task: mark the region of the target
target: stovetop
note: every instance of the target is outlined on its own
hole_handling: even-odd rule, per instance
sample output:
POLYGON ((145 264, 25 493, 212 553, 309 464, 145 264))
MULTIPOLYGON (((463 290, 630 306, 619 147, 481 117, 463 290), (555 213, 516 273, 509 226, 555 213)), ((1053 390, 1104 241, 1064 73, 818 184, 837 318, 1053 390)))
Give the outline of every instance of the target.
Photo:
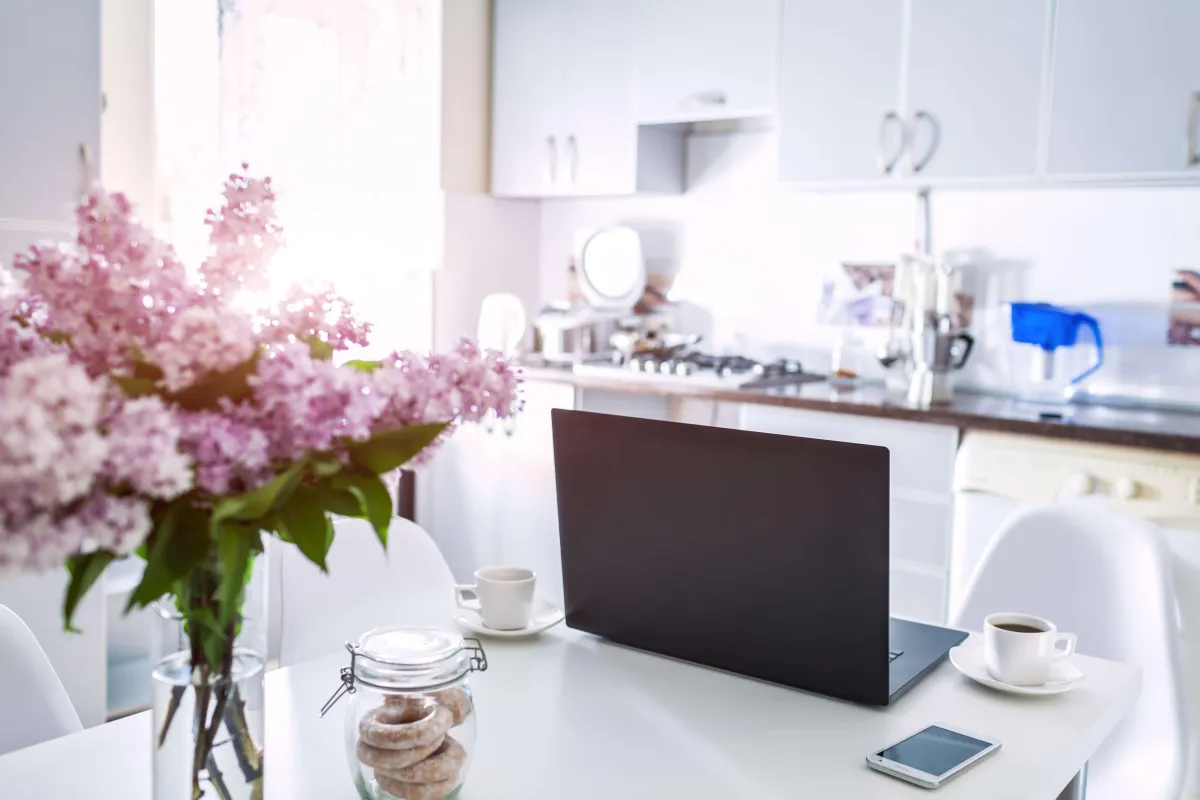
POLYGON ((823 375, 805 372, 801 363, 793 358, 766 362, 739 355, 716 355, 695 351, 668 355, 644 353, 625 359, 615 353, 612 360, 587 362, 574 366, 574 372, 583 375, 601 375, 608 378, 627 378, 631 380, 665 382, 748 389, 776 387, 825 380, 823 375))

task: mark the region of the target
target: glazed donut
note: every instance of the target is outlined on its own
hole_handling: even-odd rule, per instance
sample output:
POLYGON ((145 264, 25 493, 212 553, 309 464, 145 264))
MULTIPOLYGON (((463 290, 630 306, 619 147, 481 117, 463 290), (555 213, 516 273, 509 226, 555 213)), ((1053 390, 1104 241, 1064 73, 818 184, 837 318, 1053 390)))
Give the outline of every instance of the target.
POLYGON ((391 779, 405 783, 428 784, 457 780, 466 759, 466 752, 462 745, 448 734, 442 744, 434 753, 418 763, 399 769, 376 769, 377 778, 381 773, 391 779))
POLYGON ((402 750, 425 746, 440 740, 451 727, 452 714, 442 706, 430 706, 422 709, 392 708, 385 705, 373 709, 365 714, 359 724, 360 741, 371 746, 387 750, 402 750))
POLYGON ((393 771, 404 769, 424 760, 432 755, 443 745, 444 737, 427 745, 400 750, 394 749, 385 749, 374 747, 360 740, 357 745, 357 757, 360 762, 370 767, 393 771))
POLYGON ((455 687, 427 694, 419 695, 389 695, 384 698, 384 704, 391 708, 412 710, 426 708, 431 702, 446 706, 450 711, 453 717, 452 728, 460 725, 470 716, 472 708, 470 699, 461 688, 455 687))
POLYGON ((397 800, 442 800, 458 787, 458 778, 437 783, 424 784, 406 783, 395 780, 382 773, 376 773, 376 777, 379 787, 397 800))
POLYGON ((456 687, 438 692, 433 695, 436 702, 449 710, 452 716, 452 727, 456 727, 462 724, 470 716, 472 709, 471 701, 464 690, 456 687))

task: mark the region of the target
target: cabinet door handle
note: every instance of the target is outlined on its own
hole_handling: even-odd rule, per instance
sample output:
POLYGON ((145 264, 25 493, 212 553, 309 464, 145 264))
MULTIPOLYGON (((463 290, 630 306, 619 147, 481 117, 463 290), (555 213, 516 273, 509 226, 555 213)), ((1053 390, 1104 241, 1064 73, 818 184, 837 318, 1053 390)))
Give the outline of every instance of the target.
POLYGON ((905 149, 906 143, 906 133, 904 124, 899 115, 894 111, 889 111, 883 115, 880 125, 880 141, 879 166, 882 174, 889 175, 893 171, 900 159, 905 149), (894 124, 900 126, 900 136, 897 145, 891 153, 887 153, 889 134, 894 124))
POLYGON ((1197 151, 1197 138, 1200 131, 1200 91, 1193 93, 1191 97, 1187 128, 1187 166, 1200 165, 1200 155, 1197 151))
POLYGON ((546 141, 547 146, 548 174, 551 183, 557 183, 557 167, 558 157, 556 137, 553 135, 549 135, 546 141))
POLYGON ((80 195, 87 194, 92 188, 98 177, 96 173, 95 159, 90 146, 86 143, 80 143, 79 148, 79 156, 81 171, 81 188, 80 195))
POLYGON ((912 123, 913 135, 909 148, 909 154, 912 173, 919 173, 927 166, 934 156, 940 144, 941 130, 937 119, 931 114, 923 110, 919 110, 914 114, 912 123), (931 133, 931 140, 929 146, 923 156, 918 159, 912 151, 921 122, 927 122, 931 133))
POLYGON ((570 134, 567 139, 567 143, 570 172, 570 180, 573 185, 577 181, 578 169, 578 146, 575 134, 570 134))
POLYGON ((681 105, 684 109, 700 106, 725 106, 728 101, 726 94, 718 90, 709 90, 695 93, 686 97, 682 100, 681 105))

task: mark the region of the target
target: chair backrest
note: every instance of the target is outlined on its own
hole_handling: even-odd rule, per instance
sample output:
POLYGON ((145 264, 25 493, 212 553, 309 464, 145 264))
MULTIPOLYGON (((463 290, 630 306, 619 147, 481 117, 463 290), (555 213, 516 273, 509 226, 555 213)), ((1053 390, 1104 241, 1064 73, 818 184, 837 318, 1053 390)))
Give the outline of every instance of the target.
POLYGON ((0 755, 83 730, 82 725, 68 695, 45 653, 28 627, 17 615, 5 606, 0 606, 0 710, 0 755))
POLYGON ((1134 713, 1117 729, 1092 761, 1088 797, 1126 796, 1104 788, 1104 773, 1140 775, 1136 796, 1141 800, 1178 799, 1181 793, 1186 768, 1187 734, 1178 646, 1179 628, 1170 554, 1162 530, 1147 520, 1113 514, 1101 508, 1075 505, 1052 505, 1025 510, 1011 517, 990 542, 971 581, 955 626, 979 631, 987 614, 1004 611, 1025 612, 1053 620, 1061 630, 1077 633, 1080 653, 1142 666, 1142 693, 1134 713))
POLYGON ((278 574, 280 613, 271 615, 278 629, 278 660, 281 667, 333 653, 366 631, 379 626, 395 624, 453 627, 455 580, 442 555, 427 533, 411 521, 394 517, 390 526, 386 553, 369 523, 356 519, 340 519, 335 522, 335 538, 327 560, 329 574, 323 574, 293 546, 282 544, 278 574))

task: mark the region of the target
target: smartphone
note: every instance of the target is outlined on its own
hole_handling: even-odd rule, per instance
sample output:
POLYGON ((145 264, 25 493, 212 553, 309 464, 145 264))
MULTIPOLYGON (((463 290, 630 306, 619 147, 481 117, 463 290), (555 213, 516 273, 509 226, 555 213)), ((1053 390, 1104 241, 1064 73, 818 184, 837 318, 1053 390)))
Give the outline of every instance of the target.
POLYGON ((1000 742, 946 724, 936 724, 928 727, 900 741, 866 757, 869 767, 925 788, 934 789, 978 763, 1001 747, 1000 742))

